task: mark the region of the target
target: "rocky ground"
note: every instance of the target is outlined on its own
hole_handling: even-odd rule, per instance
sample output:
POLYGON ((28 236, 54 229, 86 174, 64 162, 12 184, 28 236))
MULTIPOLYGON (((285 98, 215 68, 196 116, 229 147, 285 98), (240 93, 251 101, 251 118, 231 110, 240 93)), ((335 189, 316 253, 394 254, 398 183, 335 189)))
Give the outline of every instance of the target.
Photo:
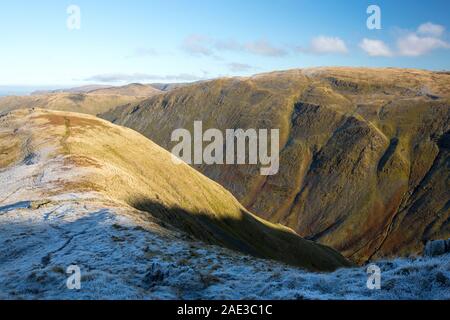
POLYGON ((144 223, 121 209, 86 200, 90 195, 71 195, 72 199, 42 205, 24 202, 0 208, 0 299, 7 299, 450 299, 450 254, 433 258, 403 259, 375 262, 382 269, 380 290, 369 290, 366 285, 368 277, 365 267, 341 269, 333 273, 313 273, 271 261, 238 254, 229 250, 191 240, 185 235, 168 230, 151 223, 144 223), (65 284, 71 274, 65 274, 69 265, 78 265, 81 271, 81 290, 69 290, 65 284))

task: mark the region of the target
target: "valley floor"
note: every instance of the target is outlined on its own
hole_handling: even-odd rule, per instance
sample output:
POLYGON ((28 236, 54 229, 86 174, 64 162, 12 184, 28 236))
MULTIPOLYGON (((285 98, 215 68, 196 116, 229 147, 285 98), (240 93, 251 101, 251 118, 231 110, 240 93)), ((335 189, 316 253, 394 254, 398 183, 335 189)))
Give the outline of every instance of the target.
POLYGON ((382 271, 381 290, 369 290, 366 286, 367 276, 365 268, 342 269, 330 274, 308 272, 274 262, 241 255, 215 246, 209 246, 192 240, 181 234, 170 231, 150 222, 145 223, 118 207, 102 205, 74 195, 72 199, 67 199, 39 205, 25 202, 0 206, 0 299, 7 299, 450 299, 450 255, 433 258, 405 259, 377 262, 382 271), (69 265, 78 265, 81 270, 81 290, 69 290, 65 284, 70 275, 65 272, 69 265))

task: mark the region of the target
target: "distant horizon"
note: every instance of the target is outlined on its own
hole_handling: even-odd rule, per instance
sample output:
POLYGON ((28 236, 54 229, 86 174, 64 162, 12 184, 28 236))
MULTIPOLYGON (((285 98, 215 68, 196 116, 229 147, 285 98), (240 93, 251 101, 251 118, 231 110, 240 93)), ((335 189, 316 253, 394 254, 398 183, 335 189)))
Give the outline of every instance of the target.
POLYGON ((228 75, 202 79, 189 81, 162 81, 138 82, 134 81, 119 83, 91 82, 75 84, 43 84, 45 85, 22 84, 6 85, 0 84, 0 97, 18 95, 16 96, 29 95, 37 91, 48 91, 70 89, 78 88, 88 86, 120 87, 135 84, 142 84, 146 85, 159 84, 193 83, 200 81, 209 81, 222 78, 246 77, 250 77, 258 75, 275 72, 281 72, 295 70, 322 68, 357 68, 380 69, 403 69, 420 70, 434 72, 450 72, 450 69, 436 69, 414 68, 401 68, 393 66, 381 67, 350 66, 349 66, 314 66, 310 67, 294 68, 275 70, 270 70, 262 72, 259 72, 244 76, 238 75, 228 75))

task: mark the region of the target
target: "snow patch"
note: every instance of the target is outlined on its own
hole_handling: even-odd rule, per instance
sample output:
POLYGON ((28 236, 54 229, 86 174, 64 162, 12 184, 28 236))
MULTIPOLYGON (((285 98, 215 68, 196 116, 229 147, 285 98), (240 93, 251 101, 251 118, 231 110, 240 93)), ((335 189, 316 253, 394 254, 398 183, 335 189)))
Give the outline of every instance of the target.
POLYGON ((5 299, 260 299, 450 299, 450 255, 413 259, 402 259, 375 262, 382 270, 382 290, 369 290, 366 285, 368 275, 365 268, 342 269, 332 273, 312 273, 275 262, 242 255, 226 249, 186 240, 186 235, 163 229, 150 223, 144 225, 132 210, 124 214, 125 208, 109 208, 94 202, 73 200, 48 204, 36 209, 20 204, 2 208, 0 216, 0 298, 5 299), (68 266, 75 264, 81 268, 81 290, 69 290, 65 284, 69 275, 65 273, 68 266))

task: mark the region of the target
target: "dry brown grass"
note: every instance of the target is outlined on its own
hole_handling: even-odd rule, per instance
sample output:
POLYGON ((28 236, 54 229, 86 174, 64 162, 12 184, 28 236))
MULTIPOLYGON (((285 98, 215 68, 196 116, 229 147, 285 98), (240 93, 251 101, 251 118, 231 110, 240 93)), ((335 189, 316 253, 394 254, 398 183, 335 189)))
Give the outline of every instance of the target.
POLYGON ((38 108, 54 110, 78 112, 95 115, 104 112, 121 105, 125 105, 129 103, 135 103, 146 98, 142 96, 137 96, 113 94, 83 94, 61 93, 56 93, 54 94, 49 94, 25 96, 16 96, 0 97, 0 113, 3 113, 19 109, 38 108))

